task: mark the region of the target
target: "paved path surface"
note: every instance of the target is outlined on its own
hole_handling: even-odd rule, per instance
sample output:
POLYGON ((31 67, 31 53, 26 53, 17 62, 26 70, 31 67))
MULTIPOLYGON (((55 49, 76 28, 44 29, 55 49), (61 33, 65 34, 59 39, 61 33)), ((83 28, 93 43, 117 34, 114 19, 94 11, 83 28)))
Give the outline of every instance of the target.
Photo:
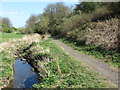
POLYGON ((53 42, 57 45, 63 49, 72 56, 73 56, 77 58, 83 62, 85 64, 97 72, 103 77, 107 80, 114 84, 114 85, 118 86, 118 71, 115 70, 109 67, 109 65, 91 56, 83 54, 83 53, 77 51, 72 49, 71 47, 56 39, 56 41, 54 38, 53 42))

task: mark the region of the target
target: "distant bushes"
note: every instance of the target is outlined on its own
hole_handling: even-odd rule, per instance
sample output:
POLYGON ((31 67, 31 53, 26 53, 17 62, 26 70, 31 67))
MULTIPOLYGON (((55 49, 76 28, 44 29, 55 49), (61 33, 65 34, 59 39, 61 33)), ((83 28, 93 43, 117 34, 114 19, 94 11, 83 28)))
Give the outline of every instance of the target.
POLYGON ((2 27, 1 32, 3 32, 10 33, 14 31, 15 30, 11 27, 7 27, 6 25, 1 25, 1 29, 2 27))
POLYGON ((14 31, 14 27, 13 29, 11 22, 8 18, 5 17, 1 18, 0 16, 0 22, 1 20, 0 27, 0 31, 3 32, 10 33, 14 31))
POLYGON ((8 33, 17 32, 19 30, 17 28, 13 27, 11 22, 9 18, 3 17, 1 18, 0 16, 0 23, 1 21, 0 26, 0 32, 8 33))
POLYGON ((16 33, 23 34, 25 34, 25 28, 21 27, 16 29, 16 33))

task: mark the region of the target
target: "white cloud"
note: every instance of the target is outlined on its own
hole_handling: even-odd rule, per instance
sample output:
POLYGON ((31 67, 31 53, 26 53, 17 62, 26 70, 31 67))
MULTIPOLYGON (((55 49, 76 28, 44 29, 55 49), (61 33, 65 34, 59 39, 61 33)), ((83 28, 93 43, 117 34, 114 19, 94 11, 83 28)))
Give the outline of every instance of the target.
POLYGON ((10 13, 8 14, 17 15, 24 15, 24 12, 12 11, 11 11, 7 13, 10 13))

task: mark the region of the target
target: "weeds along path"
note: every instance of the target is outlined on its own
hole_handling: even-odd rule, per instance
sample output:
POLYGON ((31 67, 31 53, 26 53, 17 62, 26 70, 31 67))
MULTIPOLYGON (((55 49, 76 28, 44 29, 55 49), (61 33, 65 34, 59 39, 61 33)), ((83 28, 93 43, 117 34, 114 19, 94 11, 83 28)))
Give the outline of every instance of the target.
POLYGON ((55 40, 54 38, 53 42, 60 47, 65 51, 70 54, 70 55, 75 57, 83 62, 83 63, 97 72, 103 77, 110 82, 118 86, 118 71, 115 70, 109 67, 108 64, 105 63, 91 56, 86 55, 82 53, 72 49, 72 48, 62 42, 58 40, 55 40))

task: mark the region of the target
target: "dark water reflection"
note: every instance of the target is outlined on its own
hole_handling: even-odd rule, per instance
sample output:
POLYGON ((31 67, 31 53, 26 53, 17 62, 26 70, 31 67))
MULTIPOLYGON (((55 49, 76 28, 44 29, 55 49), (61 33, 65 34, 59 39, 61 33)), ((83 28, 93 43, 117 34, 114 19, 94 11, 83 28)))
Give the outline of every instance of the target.
POLYGON ((18 59, 17 61, 16 59, 16 63, 14 65, 15 71, 14 75, 14 79, 10 84, 8 87, 9 88, 31 88, 33 84, 39 83, 38 82, 38 78, 37 80, 38 77, 34 71, 32 71, 32 67, 27 63, 28 62, 22 61, 18 59))

